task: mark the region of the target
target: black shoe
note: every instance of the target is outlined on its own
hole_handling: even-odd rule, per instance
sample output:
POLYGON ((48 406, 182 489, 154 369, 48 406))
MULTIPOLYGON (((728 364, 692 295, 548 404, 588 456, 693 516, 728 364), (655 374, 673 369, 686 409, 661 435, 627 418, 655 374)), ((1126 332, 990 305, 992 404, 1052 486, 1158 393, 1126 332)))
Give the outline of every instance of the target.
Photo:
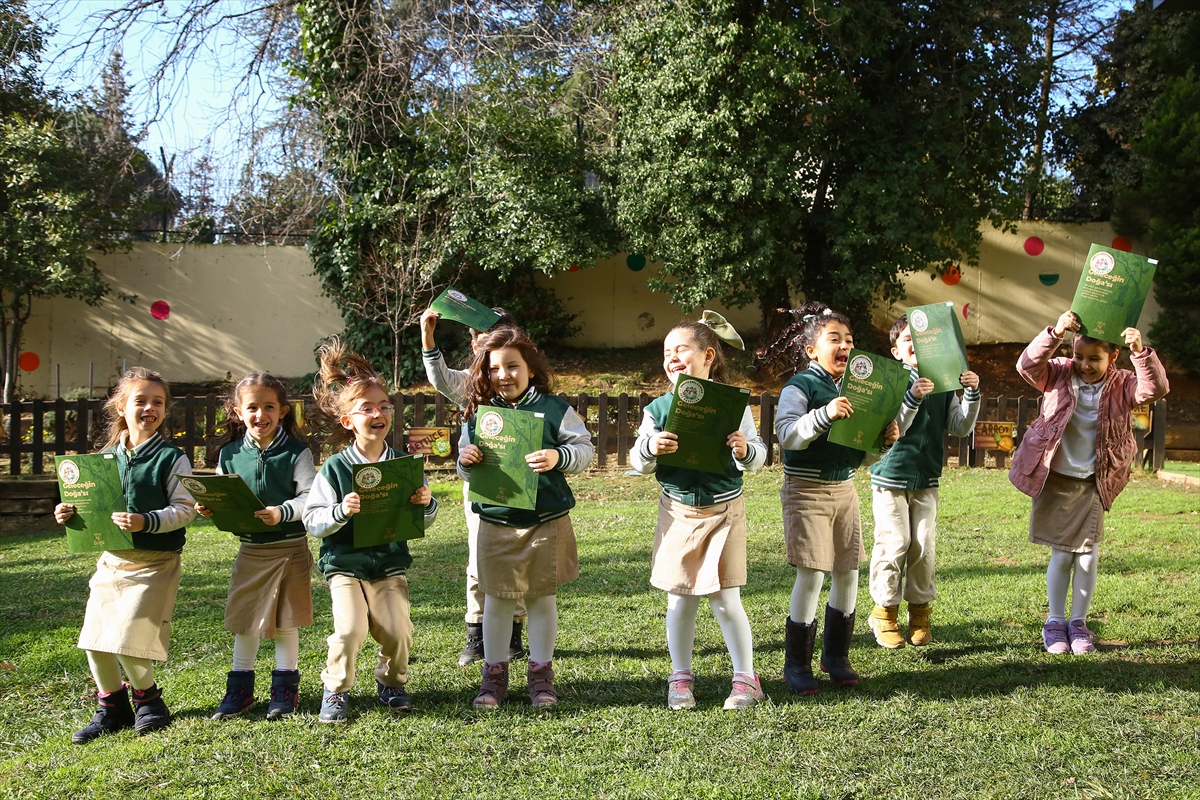
POLYGON ((130 701, 128 688, 123 688, 104 697, 98 697, 99 709, 87 726, 73 733, 71 741, 75 744, 86 744, 103 735, 114 733, 134 726, 135 718, 133 708, 130 701))
POLYGON ((377 681, 377 691, 380 704, 384 706, 400 712, 408 712, 412 710, 412 698, 407 692, 404 687, 388 687, 377 681))
POLYGON ((227 688, 223 699, 211 718, 217 720, 234 717, 252 708, 255 704, 254 693, 255 672, 251 671, 230 671, 227 676, 227 688))
POLYGON ((135 708, 134 727, 139 735, 144 735, 167 727, 171 722, 171 716, 161 696, 161 689, 155 684, 145 691, 133 689, 133 701, 135 708))
POLYGON ((814 695, 819 693, 819 684, 813 673, 811 664, 814 651, 817 624, 815 620, 807 624, 796 623, 789 616, 786 620, 785 637, 785 654, 784 677, 790 692, 806 695, 814 695))
POLYGON ((831 681, 838 686, 858 686, 859 676, 849 663, 848 653, 856 616, 852 612, 848 617, 839 610, 826 605, 824 640, 820 663, 821 670, 829 674, 831 681))
POLYGON ((528 654, 524 647, 522 639, 522 623, 514 620, 512 634, 510 641, 509 650, 510 661, 518 660, 526 658, 528 654))
POLYGON ((465 644, 459 656, 458 665, 464 667, 484 659, 483 644, 482 623, 466 623, 467 636, 465 644))
POLYGON ((266 716, 267 720, 274 721, 291 715, 297 710, 299 701, 299 688, 300 674, 298 670, 277 670, 272 671, 272 683, 270 689, 270 699, 266 716))

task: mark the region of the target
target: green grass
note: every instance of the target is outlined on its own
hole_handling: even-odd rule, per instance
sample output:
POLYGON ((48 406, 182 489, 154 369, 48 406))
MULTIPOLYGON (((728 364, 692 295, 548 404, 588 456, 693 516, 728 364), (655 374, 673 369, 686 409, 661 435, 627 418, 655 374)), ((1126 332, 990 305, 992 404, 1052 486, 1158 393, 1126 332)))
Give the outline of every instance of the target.
MULTIPOLYGON (((742 714, 721 711, 731 668, 711 612, 701 609, 695 665, 699 710, 674 714, 665 709, 665 596, 647 585, 657 489, 651 479, 609 475, 574 480, 582 577, 560 593, 561 628, 557 660, 562 706, 552 713, 534 713, 523 696, 523 675, 514 682, 514 702, 491 714, 471 707, 480 673, 455 666, 462 638, 464 534, 458 483, 434 484, 445 510, 427 539, 416 543, 410 576, 416 632, 410 684, 419 711, 399 719, 377 707, 371 694, 371 645, 363 649, 349 726, 322 726, 315 719, 330 619, 328 591, 315 579, 316 625, 302 632, 302 714, 286 722, 266 723, 262 704, 244 719, 217 723, 207 719, 222 693, 232 645, 221 618, 235 542, 207 527, 189 534, 169 661, 158 673, 176 723, 164 732, 141 738, 128 732, 77 748, 68 739, 93 713, 86 659, 76 646, 92 559, 66 553, 61 537, 49 534, 0 539, 0 794, 13 797, 115 796, 156 797, 362 796, 495 798, 756 797, 1200 797, 1200 655, 1195 641, 1200 622, 1200 493, 1139 477, 1125 491, 1108 517, 1092 625, 1106 644, 1092 657, 1050 657, 1040 649, 1047 551, 1026 541, 1029 500, 1011 488, 1000 470, 950 470, 943 482, 933 646, 892 652, 876 648, 864 622, 870 603, 863 572, 852 660, 865 679, 861 689, 791 697, 781 681, 783 625, 793 576, 784 559, 777 491, 782 475, 776 467, 749 479, 750 581, 744 592, 769 702, 742 714)), ((272 667, 267 643, 258 663, 260 677, 272 667)), ((870 542, 870 504, 863 515, 870 542)))
POLYGON ((1164 471, 1196 477, 1200 477, 1200 463, 1195 462, 1169 461, 1164 462, 1164 471))

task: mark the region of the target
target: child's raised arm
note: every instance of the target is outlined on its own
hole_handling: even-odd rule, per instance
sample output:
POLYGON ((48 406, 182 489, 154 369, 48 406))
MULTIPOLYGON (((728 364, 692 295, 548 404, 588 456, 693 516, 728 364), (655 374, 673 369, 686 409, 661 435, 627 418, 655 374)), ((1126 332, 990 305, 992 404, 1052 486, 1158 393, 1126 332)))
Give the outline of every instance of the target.
POLYGON ((1131 350, 1131 362, 1137 380, 1128 382, 1130 407, 1158 400, 1169 392, 1169 383, 1163 366, 1154 350, 1143 345, 1140 332, 1135 328, 1128 328, 1122 333, 1131 350))
POLYGON ((427 309, 421 317, 422 351, 422 358, 428 380, 435 390, 461 407, 466 404, 466 392, 470 373, 462 370, 453 370, 448 367, 442 354, 435 344, 433 330, 440 315, 431 309, 427 309))
POLYGON ((1074 313, 1068 310, 1061 315, 1054 326, 1049 326, 1037 335, 1024 350, 1018 360, 1017 371, 1026 382, 1040 391, 1044 391, 1049 383, 1050 371, 1049 362, 1061 344, 1067 331, 1078 331, 1081 325, 1074 313))

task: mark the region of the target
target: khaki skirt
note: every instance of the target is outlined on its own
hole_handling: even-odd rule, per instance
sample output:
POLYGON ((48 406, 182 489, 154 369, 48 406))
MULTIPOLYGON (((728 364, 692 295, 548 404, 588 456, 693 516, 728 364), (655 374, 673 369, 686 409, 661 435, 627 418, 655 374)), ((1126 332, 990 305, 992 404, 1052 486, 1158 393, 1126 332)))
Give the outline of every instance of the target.
POLYGON ((1030 521, 1029 541, 1072 553, 1089 553, 1103 540, 1104 512, 1094 478, 1078 479, 1050 471, 1041 494, 1033 499, 1030 521))
POLYGON ((100 553, 96 570, 89 582, 89 591, 83 626, 77 644, 81 649, 162 661, 167 660, 171 621, 181 576, 181 559, 178 553, 132 549, 100 553))
POLYGON ((477 549, 478 588, 486 595, 510 599, 550 596, 555 595, 558 586, 579 577, 577 547, 570 516, 565 516, 530 528, 505 527, 480 520, 477 549))
POLYGON ((312 625, 313 611, 311 588, 312 557, 306 537, 271 544, 259 545, 242 544, 234 563, 224 619, 226 629, 232 633, 273 639, 278 629, 312 625))
POLYGON ((786 475, 780 491, 788 561, 790 565, 824 571, 844 571, 857 569, 866 558, 862 540, 859 500, 852 480, 827 485, 786 475))
POLYGON ((705 596, 726 588, 744 586, 747 580, 747 531, 744 499, 740 496, 727 503, 700 507, 687 505, 662 494, 660 498, 653 550, 650 582, 653 587, 675 594, 705 596))

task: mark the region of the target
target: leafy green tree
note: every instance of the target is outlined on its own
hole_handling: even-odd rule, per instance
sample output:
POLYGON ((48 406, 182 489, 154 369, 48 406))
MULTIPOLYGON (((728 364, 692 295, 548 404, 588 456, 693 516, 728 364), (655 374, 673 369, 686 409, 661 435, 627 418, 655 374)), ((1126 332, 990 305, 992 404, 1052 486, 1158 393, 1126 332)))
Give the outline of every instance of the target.
POLYGON ((900 296, 902 273, 976 261, 982 222, 1016 218, 1023 127, 1038 74, 1031 63, 1029 8, 1023 2, 954 0, 924 5, 878 0, 849 4, 769 4, 753 0, 722 0, 702 5, 662 0, 626 4, 612 22, 612 101, 618 120, 616 219, 633 247, 665 265, 654 285, 688 308, 716 298, 737 306, 756 301, 771 324, 796 291, 848 312, 866 331, 871 303, 900 296))

